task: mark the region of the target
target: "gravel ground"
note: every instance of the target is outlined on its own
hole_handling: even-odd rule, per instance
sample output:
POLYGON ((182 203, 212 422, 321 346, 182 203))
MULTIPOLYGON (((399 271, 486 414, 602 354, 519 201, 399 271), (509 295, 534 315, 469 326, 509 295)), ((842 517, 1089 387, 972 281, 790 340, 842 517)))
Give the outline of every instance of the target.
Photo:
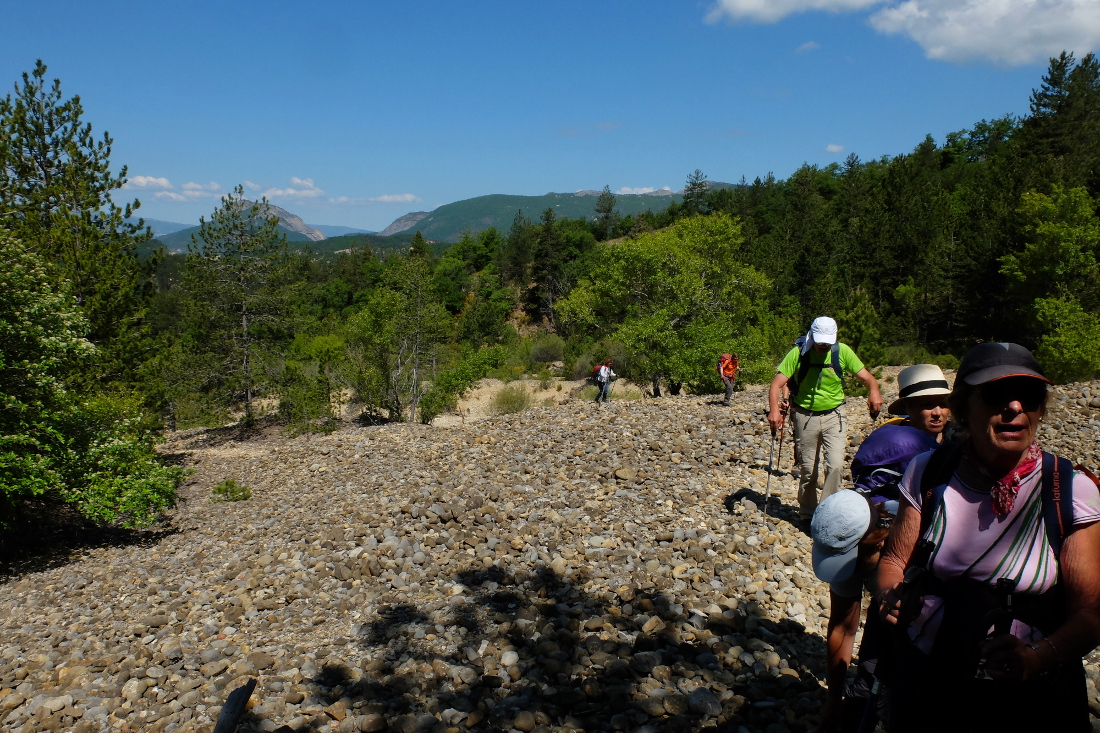
MULTIPOLYGON (((761 511, 770 449, 761 387, 749 387, 728 409, 709 396, 615 402, 603 409, 579 400, 442 428, 413 425, 350 427, 329 435, 289 438, 274 432, 237 442, 211 430, 176 434, 165 450, 195 470, 165 525, 5 578, 0 587, 0 727, 15 731, 211 731, 228 693, 252 677, 260 681, 240 730, 439 731, 691 731, 710 728, 778 733, 814 730, 823 698, 826 589, 811 573, 808 536, 797 529, 789 435, 772 482, 768 517, 761 511), (229 477, 251 487, 251 500, 211 503, 211 487, 229 477)), ((1042 444, 1096 469, 1100 453, 1100 382, 1057 388, 1042 444)), ((849 400, 850 440, 855 446, 871 427, 860 400, 849 400)), ((1095 702, 1096 665, 1089 664, 1089 692, 1095 702)))

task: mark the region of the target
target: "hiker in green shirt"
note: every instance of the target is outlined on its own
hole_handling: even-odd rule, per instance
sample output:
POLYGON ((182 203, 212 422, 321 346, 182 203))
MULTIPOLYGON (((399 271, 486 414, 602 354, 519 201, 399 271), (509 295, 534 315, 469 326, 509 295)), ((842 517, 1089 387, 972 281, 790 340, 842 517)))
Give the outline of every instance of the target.
POLYGON ((843 373, 854 374, 868 389, 868 405, 872 418, 877 417, 884 403, 876 380, 849 346, 837 342, 837 325, 831 317, 820 317, 814 320, 802 343, 791 349, 779 365, 769 389, 769 421, 773 435, 781 425, 785 414, 780 407, 780 396, 785 386, 790 389, 793 406, 794 437, 800 470, 798 497, 800 518, 808 524, 819 501, 818 488, 821 500, 840 489, 844 466, 847 422, 844 410, 843 373), (824 458, 824 481, 820 480, 820 464, 819 449, 824 458))

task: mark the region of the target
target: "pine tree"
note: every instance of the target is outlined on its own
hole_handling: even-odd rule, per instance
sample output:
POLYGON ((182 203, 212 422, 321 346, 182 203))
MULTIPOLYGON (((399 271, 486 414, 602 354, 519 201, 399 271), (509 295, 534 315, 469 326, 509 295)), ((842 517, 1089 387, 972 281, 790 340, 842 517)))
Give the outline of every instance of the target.
POLYGON ((421 258, 427 260, 431 258, 431 253, 421 232, 418 229, 410 243, 408 251, 408 256, 421 258))
POLYGON ((279 269, 287 257, 286 238, 278 230, 278 217, 266 217, 267 200, 255 204, 244 199, 243 187, 238 185, 231 194, 224 197, 208 222, 204 216, 200 221, 200 232, 192 237, 186 264, 184 286, 188 294, 192 331, 202 335, 193 342, 213 349, 219 356, 214 373, 206 375, 205 393, 217 395, 215 400, 227 405, 237 401, 243 401, 246 421, 252 421, 258 368, 258 351, 265 346, 260 329, 277 325, 285 314, 289 292, 278 284, 279 269))
POLYGON ((24 73, 13 93, 0 100, 0 226, 15 235, 49 264, 55 284, 69 281, 67 287, 89 323, 89 338, 106 350, 107 369, 117 378, 135 360, 122 353, 133 347, 132 333, 140 318, 142 306, 141 290, 147 274, 137 260, 137 245, 152 235, 140 224, 127 223, 140 204, 137 200, 120 208, 111 200, 111 192, 121 188, 127 179, 125 166, 116 174, 111 171, 110 158, 113 140, 107 133, 97 140, 90 125, 82 122, 83 109, 78 95, 64 100, 59 79, 46 86, 46 67, 39 59, 32 73, 24 73))
POLYGON ((595 211, 598 216, 596 222, 596 227, 598 235, 601 239, 605 239, 609 238, 614 227, 617 224, 619 217, 615 210, 616 202, 616 197, 612 194, 608 185, 606 185, 597 199, 595 207, 595 211))
POLYGON ((709 182, 705 174, 697 168, 688 178, 685 186, 682 207, 685 215, 694 215, 708 212, 707 195, 709 188, 709 182))

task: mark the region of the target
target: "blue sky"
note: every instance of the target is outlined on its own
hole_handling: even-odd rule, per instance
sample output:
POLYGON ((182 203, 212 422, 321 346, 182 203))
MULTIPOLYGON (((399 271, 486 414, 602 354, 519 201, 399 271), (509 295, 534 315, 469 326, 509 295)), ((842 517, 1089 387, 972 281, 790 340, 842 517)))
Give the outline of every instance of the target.
POLYGON ((770 0, 495 2, 68 2, 0 0, 6 31, 0 50, 0 78, 6 90, 41 57, 67 95, 80 94, 89 123, 114 137, 113 164, 129 166, 127 199, 140 198, 145 217, 193 224, 218 205, 218 196, 239 184, 314 223, 380 229, 402 214, 490 193, 539 194, 611 187, 614 192, 679 187, 696 167, 712 180, 732 182, 769 173, 784 178, 804 163, 827 165, 854 153, 864 160, 908 152, 928 133, 942 141, 944 135, 1005 114, 1023 115, 1051 56, 1066 48, 1080 56, 1100 46, 1100 0, 770 0))

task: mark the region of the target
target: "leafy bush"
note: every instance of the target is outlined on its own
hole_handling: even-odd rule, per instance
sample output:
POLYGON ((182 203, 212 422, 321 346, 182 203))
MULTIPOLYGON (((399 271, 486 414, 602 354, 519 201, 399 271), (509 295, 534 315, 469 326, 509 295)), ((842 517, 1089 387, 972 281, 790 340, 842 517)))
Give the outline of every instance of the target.
POLYGON ((160 512, 175 502, 176 490, 187 472, 180 467, 164 465, 155 452, 154 446, 161 439, 141 410, 137 397, 115 394, 93 396, 71 406, 66 420, 58 423, 66 449, 57 456, 57 464, 63 467, 64 484, 59 488, 62 498, 75 506, 85 516, 97 521, 115 523, 128 527, 145 526, 155 521, 160 512))
POLYGON ((534 400, 523 384, 507 385, 494 395, 490 402, 490 410, 495 414, 509 414, 521 412, 531 407, 534 400))
POLYGON ((594 400, 600 389, 594 385, 586 385, 576 393, 577 399, 590 401, 594 400))
POLYGON ((1059 383, 1092 379, 1100 370, 1100 319, 1095 315, 1084 310, 1076 300, 1065 298, 1036 299, 1035 306, 1038 319, 1048 330, 1038 341, 1035 355, 1049 378, 1059 383))
POLYGON ((475 384, 503 362, 508 352, 502 347, 489 348, 468 354, 457 366, 440 374, 436 379, 431 388, 422 398, 419 405, 420 412, 419 419, 423 424, 430 424, 433 419, 444 412, 454 409, 459 399, 475 384))
POLYGON ((251 498, 251 492, 249 487, 239 484, 234 479, 230 478, 223 481, 216 485, 212 491, 213 497, 212 501, 217 502, 225 501, 232 502, 247 500, 251 498))
POLYGON ((531 347, 530 358, 533 363, 547 363, 551 362, 562 361, 564 357, 565 341, 559 336, 555 334, 545 334, 538 337, 533 343, 531 347))
POLYGON ((895 366, 906 366, 916 364, 933 364, 945 369, 957 369, 959 364, 959 358, 952 354, 934 354, 930 352, 923 346, 911 343, 886 347, 883 351, 885 359, 884 364, 895 366))
POLYGON ((546 390, 550 388, 553 383, 553 378, 549 370, 544 368, 537 373, 537 377, 540 389, 546 390))
POLYGON ((573 379, 584 379, 593 377, 594 356, 590 354, 582 354, 575 359, 571 372, 573 379))
POLYGON ((153 448, 159 436, 140 411, 138 399, 119 395, 81 396, 70 391, 68 382, 95 353, 95 348, 84 337, 88 326, 69 296, 55 291, 42 261, 16 240, 0 234, 0 344, 0 457, 0 527, 10 524, 21 500, 54 491, 90 519, 136 526, 153 522, 160 510, 172 503, 184 470, 161 464, 153 448))

